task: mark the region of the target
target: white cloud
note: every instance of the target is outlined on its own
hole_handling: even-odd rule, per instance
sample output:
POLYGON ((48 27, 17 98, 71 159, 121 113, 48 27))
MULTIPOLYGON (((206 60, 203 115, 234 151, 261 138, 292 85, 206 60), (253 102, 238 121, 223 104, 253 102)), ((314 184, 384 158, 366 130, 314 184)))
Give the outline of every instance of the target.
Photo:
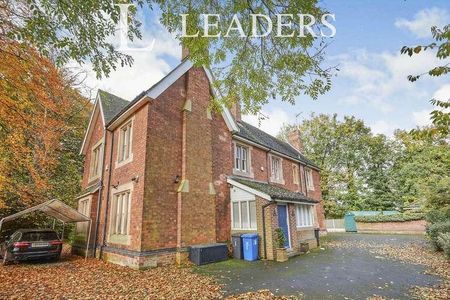
POLYGON ((274 136, 278 134, 281 128, 285 123, 289 123, 289 117, 287 113, 281 109, 277 108, 271 111, 262 111, 261 113, 265 118, 260 120, 258 115, 242 115, 243 120, 252 125, 259 128, 264 131, 274 136))
POLYGON ((412 112, 412 118, 414 122, 415 125, 418 126, 422 127, 423 126, 427 126, 431 124, 430 116, 431 110, 426 109, 424 110, 412 112))
POLYGON ((431 52, 424 52, 412 57, 398 53, 387 52, 379 53, 373 53, 363 49, 360 49, 347 54, 337 56, 333 58, 338 61, 340 69, 339 76, 350 79, 347 96, 339 100, 342 104, 359 105, 366 105, 385 114, 395 110, 395 100, 407 101, 413 99, 426 98, 430 95, 428 90, 423 88, 423 83, 428 79, 424 78, 420 82, 412 83, 407 80, 408 75, 420 74, 441 63, 431 52))
POLYGON ((446 84, 442 86, 433 94, 433 98, 440 101, 450 101, 450 84, 446 84))
POLYGON ((450 14, 445 9, 441 9, 435 7, 428 9, 422 10, 415 14, 413 19, 409 20, 403 18, 399 19, 395 22, 395 26, 399 28, 403 28, 408 30, 419 38, 431 37, 431 32, 430 30, 432 26, 436 26, 441 28, 450 22, 450 14))
POLYGON ((380 120, 370 125, 371 129, 374 134, 383 134, 387 136, 393 136, 394 131, 399 127, 397 124, 393 123, 383 120, 380 120))
MULTIPOLYGON (((155 23, 145 30, 143 30, 143 36, 142 40, 137 40, 129 45, 130 48, 139 48, 148 47, 155 40, 153 48, 149 51, 130 51, 125 53, 131 55, 135 61, 131 67, 127 66, 123 67, 119 65, 115 71, 112 71, 108 77, 98 80, 92 70, 92 65, 89 63, 82 66, 87 74, 85 84, 94 91, 94 97, 97 89, 102 89, 121 97, 127 100, 131 100, 141 92, 149 88, 167 74, 172 68, 165 60, 168 56, 177 59, 181 59, 181 48, 178 42, 159 24, 155 23)), ((113 41, 113 36, 110 41, 113 41)))

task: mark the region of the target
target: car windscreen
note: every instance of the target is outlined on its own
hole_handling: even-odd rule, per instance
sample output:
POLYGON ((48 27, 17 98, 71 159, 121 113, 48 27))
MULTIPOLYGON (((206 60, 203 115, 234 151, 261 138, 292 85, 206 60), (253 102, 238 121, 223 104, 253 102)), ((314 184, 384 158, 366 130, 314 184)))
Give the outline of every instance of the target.
POLYGON ((42 231, 44 232, 23 232, 21 240, 24 241, 28 241, 32 242, 39 241, 47 241, 58 240, 58 236, 57 236, 56 232, 46 231, 42 231))

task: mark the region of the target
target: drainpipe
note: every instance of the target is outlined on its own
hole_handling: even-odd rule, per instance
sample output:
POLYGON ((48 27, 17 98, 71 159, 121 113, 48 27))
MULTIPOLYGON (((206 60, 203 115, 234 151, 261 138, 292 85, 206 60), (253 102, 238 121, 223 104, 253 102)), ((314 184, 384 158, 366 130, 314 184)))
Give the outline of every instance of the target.
POLYGON ((103 229, 103 234, 102 245, 100 249, 100 259, 102 258, 103 254, 103 249, 106 244, 105 239, 106 241, 106 230, 107 224, 108 214, 110 195, 110 187, 112 171, 112 159, 113 155, 114 139, 114 132, 109 130, 106 127, 106 132, 110 132, 112 134, 111 141, 111 148, 110 152, 108 181, 107 192, 106 200, 105 215, 105 219, 103 229))
POLYGON ((103 179, 105 167, 105 154, 107 143, 107 139, 106 128, 105 126, 105 131, 103 139, 104 139, 102 163, 101 176, 99 183, 99 190, 98 192, 99 194, 97 202, 97 206, 96 221, 94 235, 94 244, 93 255, 94 259, 96 257, 96 253, 98 241, 99 220, 100 216, 101 205, 101 201, 103 188, 103 179))
POLYGON ((267 250, 266 235, 265 218, 265 208, 271 205, 272 203, 270 202, 268 203, 263 205, 262 208, 262 218, 263 234, 264 244, 263 242, 264 255, 264 259, 267 259, 267 250))

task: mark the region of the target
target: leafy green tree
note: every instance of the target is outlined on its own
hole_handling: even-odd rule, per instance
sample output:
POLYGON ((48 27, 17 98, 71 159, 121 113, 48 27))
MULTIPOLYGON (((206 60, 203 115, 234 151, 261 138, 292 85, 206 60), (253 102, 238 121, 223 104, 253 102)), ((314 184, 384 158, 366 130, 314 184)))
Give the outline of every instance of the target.
MULTIPOLYGON (((395 137, 402 148, 401 155, 398 156, 393 167, 393 181, 396 197, 405 203, 405 205, 414 204, 431 209, 441 209, 450 206, 450 154, 448 142, 443 138, 436 136, 429 136, 421 134, 410 133, 403 131, 397 131, 395 137)), ((429 129, 423 129, 424 131, 429 129)))
MULTIPOLYGON (((401 49, 401 53, 411 56, 418 54, 423 51, 435 51, 436 57, 439 59, 444 61, 450 57, 450 23, 441 29, 434 26, 431 29, 432 36, 435 41, 426 45, 419 45, 411 47, 405 46, 401 49)), ((438 99, 433 99, 429 101, 437 108, 431 112, 431 118, 434 127, 427 130, 420 130, 412 131, 418 134, 429 134, 427 135, 440 134, 446 136, 450 135, 450 114, 449 110, 450 106, 450 95, 449 98, 443 101, 438 99)), ((408 76, 408 81, 415 82, 423 76, 427 75, 435 77, 438 76, 447 76, 450 72, 450 63, 446 63, 435 67, 428 71, 421 74, 408 76)))
MULTIPOLYGON (((180 40, 183 46, 190 50, 190 57, 197 65, 201 64, 212 67, 216 79, 216 84, 224 96, 220 101, 230 106, 239 100, 247 112, 256 112, 271 99, 278 97, 287 102, 294 103, 297 96, 305 94, 315 98, 329 90, 331 86, 331 75, 334 68, 322 68, 326 43, 319 37, 321 29, 328 36, 332 32, 320 23, 321 19, 325 12, 316 0, 292 1, 204 1, 178 0, 133 0, 116 2, 133 4, 138 8, 146 6, 161 10, 161 23, 180 40), (269 16, 275 25, 277 21, 276 15, 285 13, 294 16, 301 14, 309 14, 319 21, 312 27, 313 33, 305 29, 303 38, 298 36, 304 25, 311 21, 307 16, 303 23, 298 17, 291 18, 291 28, 284 28, 283 34, 295 33, 295 37, 287 38, 275 37, 276 29, 274 24, 273 33, 265 37, 252 38, 252 14, 263 14, 269 16), (231 30, 227 38, 205 37, 201 34, 197 37, 182 37, 182 21, 181 14, 188 14, 187 33, 195 33, 199 30, 203 32, 203 23, 200 14, 220 14, 219 26, 216 30, 211 25, 211 36, 221 30, 224 36, 231 24, 237 25, 233 17, 237 15, 246 37, 241 37, 239 30, 231 30)), ((113 1, 91 0, 54 1, 50 0, 0 0, 0 39, 9 38, 35 46, 42 54, 53 57, 57 65, 61 66, 72 60, 82 64, 90 60, 98 76, 107 75, 120 65, 129 65, 134 62, 131 56, 116 49, 111 41, 120 19, 119 9, 113 1)), ((137 17, 136 9, 130 8, 128 36, 130 40, 141 38, 140 23, 137 17)), ((256 24, 256 33, 264 33, 268 28, 268 22, 263 18, 258 18, 256 24)))
POLYGON ((294 129, 299 129, 302 135, 304 146, 304 153, 321 167, 321 187, 325 210, 328 217, 341 217, 346 210, 355 210, 365 208, 363 188, 365 182, 363 176, 365 172, 364 168, 368 150, 367 147, 367 142, 370 137, 370 130, 362 121, 355 118, 346 116, 342 121, 338 120, 337 115, 329 115, 321 114, 319 115, 312 115, 310 119, 304 120, 300 125, 285 125, 281 132, 279 137, 285 139, 288 132, 294 129))
POLYGON ((395 197, 394 191, 392 189, 392 169, 397 153, 398 155, 397 143, 388 139, 383 135, 376 135, 368 139, 368 155, 365 164, 365 175, 364 173, 365 186, 367 190, 364 205, 365 209, 376 210, 391 210, 402 207, 401 201, 395 197))

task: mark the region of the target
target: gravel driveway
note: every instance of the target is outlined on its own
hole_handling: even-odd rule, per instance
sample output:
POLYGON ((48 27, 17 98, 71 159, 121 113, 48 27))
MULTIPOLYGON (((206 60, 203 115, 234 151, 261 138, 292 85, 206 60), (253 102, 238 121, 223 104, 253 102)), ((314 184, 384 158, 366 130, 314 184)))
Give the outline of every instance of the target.
MULTIPOLYGON (((258 261, 254 262, 247 262, 240 260, 229 260, 224 262, 198 267, 197 272, 211 274, 221 283, 225 285, 224 290, 229 294, 233 294, 263 289, 270 289, 274 294, 285 295, 296 295, 303 294, 304 299, 364 299, 376 295, 388 298, 403 299, 410 299, 409 293, 412 286, 431 286, 440 282, 439 278, 435 276, 424 274, 425 266, 415 265, 379 256, 362 247, 328 247, 315 250, 307 254, 295 257, 284 263, 258 261)), ((331 234, 324 240, 331 243, 349 244, 356 243, 361 246, 367 243, 379 245, 383 244, 403 247, 409 243, 425 243, 424 237, 407 235, 341 234, 331 234)))

